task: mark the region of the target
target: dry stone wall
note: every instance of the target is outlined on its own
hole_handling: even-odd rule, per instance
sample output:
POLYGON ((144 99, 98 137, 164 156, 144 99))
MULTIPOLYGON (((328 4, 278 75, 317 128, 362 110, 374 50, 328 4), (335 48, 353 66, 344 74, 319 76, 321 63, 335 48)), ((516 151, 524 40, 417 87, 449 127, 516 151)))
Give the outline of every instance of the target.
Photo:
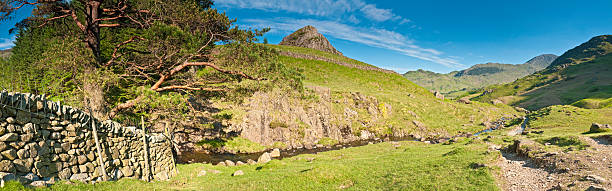
POLYGON ((44 96, 37 96, 25 93, 13 93, 2 91, 0 96, 0 180, 2 184, 9 180, 17 180, 25 184, 39 185, 50 184, 58 180, 74 180, 86 182, 94 182, 103 180, 103 173, 100 167, 92 123, 96 125, 104 166, 104 170, 111 181, 125 177, 138 179, 165 180, 177 174, 170 138, 163 134, 145 134, 147 144, 144 143, 142 130, 135 127, 125 127, 116 122, 110 121, 101 122, 91 116, 87 113, 74 108, 44 99, 44 96), (148 160, 144 157, 148 153, 148 160))

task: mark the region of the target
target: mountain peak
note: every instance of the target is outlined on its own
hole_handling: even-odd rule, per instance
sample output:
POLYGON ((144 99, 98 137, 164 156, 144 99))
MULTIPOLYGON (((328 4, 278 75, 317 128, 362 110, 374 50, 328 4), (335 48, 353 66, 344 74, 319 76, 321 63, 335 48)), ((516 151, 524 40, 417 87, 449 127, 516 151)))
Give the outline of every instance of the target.
POLYGON ((558 56, 553 54, 542 54, 531 59, 525 63, 523 64, 527 65, 537 67, 542 69, 548 67, 554 60, 558 58, 558 56))
POLYGON ((342 55, 342 53, 335 49, 329 42, 324 35, 320 34, 315 27, 308 25, 283 38, 280 45, 285 45, 301 47, 314 49, 332 53, 342 55))

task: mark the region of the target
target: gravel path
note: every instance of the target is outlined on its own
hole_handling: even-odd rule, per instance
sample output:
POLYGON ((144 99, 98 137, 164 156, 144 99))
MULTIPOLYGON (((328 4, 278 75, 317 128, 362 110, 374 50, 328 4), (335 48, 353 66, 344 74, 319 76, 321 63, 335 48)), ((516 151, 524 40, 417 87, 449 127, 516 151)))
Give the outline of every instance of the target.
POLYGON ((525 160, 515 155, 516 154, 502 152, 502 158, 498 164, 501 169, 502 173, 500 178, 502 178, 504 183, 501 187, 505 190, 512 191, 523 191, 548 190, 557 184, 553 181, 556 179, 554 174, 550 174, 544 170, 536 168, 529 160, 525 160))

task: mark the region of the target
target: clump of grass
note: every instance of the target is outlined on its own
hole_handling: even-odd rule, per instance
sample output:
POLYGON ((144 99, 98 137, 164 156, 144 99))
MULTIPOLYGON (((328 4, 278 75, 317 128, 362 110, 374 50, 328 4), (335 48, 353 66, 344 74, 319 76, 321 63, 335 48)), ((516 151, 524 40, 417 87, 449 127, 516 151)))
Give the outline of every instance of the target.
POLYGON ((266 147, 242 137, 234 137, 230 138, 204 139, 195 144, 202 146, 206 149, 217 149, 222 148, 227 151, 233 152, 244 153, 252 153, 264 151, 266 147))
POLYGON ((580 140, 579 137, 575 136, 564 136, 562 137, 554 137, 541 139, 537 139, 536 141, 542 144, 544 144, 549 143, 547 144, 553 145, 564 148, 572 148, 573 151, 575 149, 579 150, 583 150, 590 146, 589 145, 580 140))
POLYGON ((220 148, 224 146, 226 142, 225 140, 218 138, 214 139, 205 139, 198 142, 196 144, 203 147, 207 149, 220 148))
POLYGON ((240 137, 236 137, 229 139, 225 144, 224 149, 229 151, 233 151, 241 153, 252 153, 264 151, 266 147, 260 144, 253 142, 248 139, 240 137))
POLYGON ((271 126, 269 127, 273 129, 278 128, 288 128, 288 125, 286 123, 276 120, 275 120, 271 122, 269 126, 271 126))
POLYGON ((321 144, 326 146, 330 146, 335 145, 339 143, 339 141, 331 138, 325 137, 323 138, 322 138, 316 143, 321 144))

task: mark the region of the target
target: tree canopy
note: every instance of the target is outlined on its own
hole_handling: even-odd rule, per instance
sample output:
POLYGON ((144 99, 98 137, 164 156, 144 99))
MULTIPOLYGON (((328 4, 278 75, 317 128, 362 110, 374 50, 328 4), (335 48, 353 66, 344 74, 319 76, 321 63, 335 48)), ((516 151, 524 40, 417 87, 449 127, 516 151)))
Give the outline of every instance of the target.
POLYGON ((91 102, 100 116, 113 118, 162 112, 172 115, 197 110, 187 101, 199 96, 236 97, 275 86, 301 88, 301 78, 298 72, 286 67, 275 59, 278 54, 272 49, 255 43, 268 29, 242 29, 235 25, 236 19, 232 19, 212 7, 213 2, 209 0, 57 0, 4 0, 0 5, 0 18, 3 22, 11 18, 15 11, 26 6, 35 6, 32 16, 18 23, 12 31, 18 35, 13 55, 2 69, 3 80, 0 85, 22 91, 51 95, 54 99, 66 101, 73 105, 85 107, 91 102), (18 70, 24 73, 16 74, 10 70, 18 70), (10 85, 17 80, 20 84, 10 85))

